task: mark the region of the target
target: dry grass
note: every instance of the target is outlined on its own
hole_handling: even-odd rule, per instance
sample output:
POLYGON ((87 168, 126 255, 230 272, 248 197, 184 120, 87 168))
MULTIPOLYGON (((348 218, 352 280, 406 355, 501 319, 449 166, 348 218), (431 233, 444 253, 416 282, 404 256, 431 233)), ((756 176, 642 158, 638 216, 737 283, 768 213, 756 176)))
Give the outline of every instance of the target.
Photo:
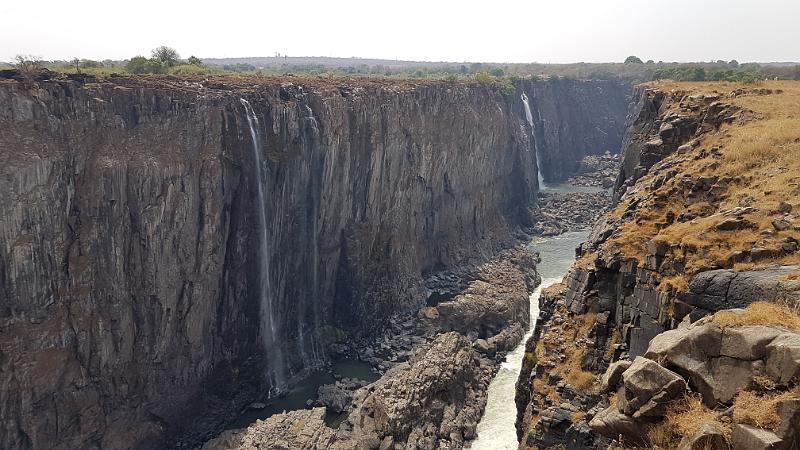
POLYGON ((534 392, 544 396, 554 403, 558 403, 561 401, 561 397, 559 393, 554 386, 549 385, 546 381, 540 378, 533 379, 533 386, 534 392))
MULTIPOLYGON (((560 374, 567 383, 580 390, 589 390, 595 382, 596 378, 594 374, 582 369, 581 364, 587 352, 586 347, 573 345, 565 351, 566 358, 562 361, 556 363, 553 371, 560 374)), ((573 316, 562 324, 561 334, 567 342, 577 343, 579 339, 586 339, 597 321, 597 316, 594 312, 581 315, 573 316)))
POLYGON ((674 290, 677 293, 683 293, 688 292, 689 286, 687 278, 685 274, 672 275, 673 276, 662 279, 659 285, 659 290, 666 291, 670 289, 674 290))
POLYGON ((703 405, 700 395, 688 395, 681 400, 674 402, 668 409, 664 420, 651 428, 647 435, 649 443, 655 448, 662 448, 669 449, 676 448, 682 438, 695 435, 704 425, 713 422, 719 423, 729 436, 731 427, 718 421, 719 413, 703 405))
POLYGON ((587 413, 583 411, 579 411, 572 414, 571 419, 572 423, 577 423, 584 419, 586 417, 587 413))
POLYGON ((781 423, 777 410, 779 404, 784 401, 800 399, 800 386, 790 391, 772 394, 767 394, 750 391, 744 391, 738 394, 735 399, 733 412, 735 421, 741 423, 751 425, 760 428, 776 429, 781 423))
POLYGON ((774 303, 759 301, 761 302, 755 302, 747 306, 743 313, 739 313, 731 311, 721 311, 716 313, 712 318, 713 322, 724 328, 730 327, 760 325, 769 326, 779 326, 796 331, 800 331, 800 314, 796 311, 791 309, 786 306, 774 303))
POLYGON ((616 348, 614 347, 621 341, 622 337, 621 333, 617 327, 614 327, 611 337, 607 344, 605 355, 605 360, 609 362, 613 359, 616 348))
MULTIPOLYGON (((676 251, 670 256, 683 265, 686 275, 716 267, 746 269, 771 264, 800 264, 800 253, 781 253, 781 244, 788 238, 800 239, 800 231, 792 227, 783 231, 775 231, 771 221, 784 216, 777 206, 783 201, 790 202, 795 216, 800 206, 795 199, 800 198, 800 83, 788 81, 763 83, 758 87, 777 91, 769 96, 750 93, 731 98, 726 95, 736 89, 752 90, 753 86, 718 82, 696 83, 660 82, 651 85, 663 90, 691 94, 716 92, 722 96, 721 101, 747 110, 747 120, 724 125, 718 130, 706 132, 699 137, 700 145, 688 152, 670 155, 668 159, 680 175, 670 177, 656 190, 644 188, 659 174, 651 173, 638 182, 640 192, 633 194, 616 208, 615 213, 620 216, 637 197, 640 202, 632 217, 623 224, 621 232, 607 242, 606 253, 620 252, 624 257, 644 262, 646 244, 650 239, 675 244, 676 251), (757 208, 743 217, 754 224, 753 228, 729 232, 716 230, 715 225, 726 218, 719 212, 743 205, 752 205, 757 208), (684 183, 684 175, 693 178, 715 176, 729 180, 716 187, 714 193, 690 191, 691 183, 684 183), (758 260, 742 260, 753 247, 774 250, 774 254, 758 260), (667 222, 664 217, 679 216, 684 213, 692 213, 694 220, 667 222)), ((673 273, 670 279, 680 288, 682 284, 677 278, 682 273, 673 273)), ((675 101, 669 107, 677 111, 679 102, 675 101)), ((791 225, 800 226, 800 220, 794 218, 791 225)))

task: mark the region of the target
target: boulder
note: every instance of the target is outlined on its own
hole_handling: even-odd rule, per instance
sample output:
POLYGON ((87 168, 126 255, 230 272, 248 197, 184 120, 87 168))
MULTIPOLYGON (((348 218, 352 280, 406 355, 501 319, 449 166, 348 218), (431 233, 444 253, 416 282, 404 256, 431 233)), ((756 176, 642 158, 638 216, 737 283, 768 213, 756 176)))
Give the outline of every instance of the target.
POLYGON ((768 301, 781 300, 800 301, 800 280, 791 280, 788 275, 799 269, 800 265, 788 265, 786 266, 774 266, 739 272, 727 269, 712 270, 699 273, 692 278, 689 283, 689 291, 686 296, 686 300, 689 305, 711 312, 734 308, 743 308, 755 301, 764 300, 768 301))
POLYGON ((791 381, 797 381, 800 376, 800 334, 789 332, 785 332, 766 345, 766 358, 765 360, 767 373, 780 383, 785 384, 791 381))
POLYGON ((776 450, 782 448, 782 440, 776 434, 771 431, 736 423, 733 427, 731 437, 731 446, 733 450, 776 450))
POLYGON ((787 445, 793 444, 800 447, 800 399, 789 399, 778 403, 777 408, 777 413, 780 419, 780 423, 774 431, 781 439, 787 441, 787 445))
POLYGON ((317 402, 321 405, 326 407, 329 412, 340 413, 348 407, 352 399, 351 393, 335 384, 329 384, 318 387, 318 398, 317 402))
POLYGON ((730 446, 725 435, 725 431, 719 422, 710 422, 703 425, 698 432, 692 436, 688 436, 683 439, 679 445, 678 450, 708 450, 706 449, 720 450, 729 449, 730 446))
POLYGON ((762 359, 766 353, 766 346, 782 332, 774 327, 760 326, 746 326, 744 327, 728 328, 723 331, 720 352, 722 356, 744 360, 753 360, 762 359))
POLYGON ((619 405, 619 411, 636 419, 643 417, 654 417, 663 415, 669 402, 683 396, 687 387, 683 377, 651 360, 638 356, 631 365, 622 375, 621 401, 619 405))
POLYGON ((611 363, 601 379, 601 390, 604 392, 610 392, 616 390, 623 373, 631 366, 632 362, 627 360, 622 360, 611 363))
POLYGON ((755 224, 741 217, 730 217, 723 220, 715 225, 716 230, 721 231, 730 231, 741 230, 747 228, 753 228, 755 224))
POLYGON ((642 424, 630 417, 622 413, 615 406, 611 406, 597 413, 588 424, 591 430, 610 439, 616 439, 621 435, 625 436, 628 440, 639 441, 643 441, 645 429, 642 424))
MULTIPOLYGON (((705 404, 712 407, 719 403, 730 403, 737 392, 747 387, 752 379, 753 362, 720 355, 722 351, 723 331, 719 326, 709 321, 700 321, 687 327, 668 331, 655 337, 651 342, 645 356, 669 366, 682 375, 688 378, 694 387, 702 396, 705 404)), ((725 332, 731 332, 731 340, 726 350, 731 353, 740 354, 758 353, 758 345, 764 344, 762 338, 753 338, 752 343, 757 347, 746 350, 741 349, 734 351, 730 346, 736 342, 746 342, 745 338, 729 329, 725 332)), ((761 336, 770 334, 763 330, 761 336)))

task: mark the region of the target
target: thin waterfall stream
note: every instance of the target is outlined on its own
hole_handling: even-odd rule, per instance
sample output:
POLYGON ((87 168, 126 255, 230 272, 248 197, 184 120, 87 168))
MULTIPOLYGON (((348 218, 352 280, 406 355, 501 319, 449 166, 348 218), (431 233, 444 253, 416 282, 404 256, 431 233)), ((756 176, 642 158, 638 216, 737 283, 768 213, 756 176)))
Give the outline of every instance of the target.
MULTIPOLYGON (((522 92, 521 97, 522 102, 523 102, 526 119, 530 127, 532 134, 534 129, 534 124, 533 117, 529 102, 529 99, 525 92, 522 92)), ((542 174, 538 151, 534 146, 535 159, 537 170, 537 179, 540 190, 545 189, 546 187, 542 174)))
POLYGON ((588 238, 589 231, 567 232, 559 236, 544 238, 535 238, 529 245, 540 254, 541 263, 537 265, 537 270, 542 278, 542 282, 530 295, 531 328, 517 347, 507 355, 498 372, 489 385, 487 404, 484 414, 477 426, 478 437, 471 444, 472 450, 516 450, 518 445, 515 426, 516 414, 516 406, 514 400, 516 382, 525 356, 525 343, 533 333, 539 310, 538 301, 542 289, 561 281, 574 260, 576 247, 588 238))
POLYGON ((271 291, 270 272, 270 259, 265 200, 262 172, 262 149, 258 118, 249 102, 244 99, 240 99, 245 110, 253 145, 254 172, 257 195, 256 215, 258 223, 260 259, 259 263, 260 303, 260 332, 264 349, 271 372, 271 391, 278 391, 284 387, 286 383, 283 354, 279 342, 279 331, 272 302, 273 296, 271 291))

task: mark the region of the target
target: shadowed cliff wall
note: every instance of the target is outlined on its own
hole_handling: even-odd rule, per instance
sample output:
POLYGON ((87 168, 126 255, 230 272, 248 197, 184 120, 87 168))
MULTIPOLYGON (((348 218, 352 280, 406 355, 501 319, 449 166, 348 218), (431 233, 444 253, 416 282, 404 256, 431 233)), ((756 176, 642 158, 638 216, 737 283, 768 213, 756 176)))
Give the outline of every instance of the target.
POLYGON ((280 350, 287 377, 324 359, 322 332, 330 325, 364 332, 395 311, 412 309, 424 302, 423 276, 493 251, 520 225, 528 225, 536 191, 535 165, 526 126, 495 87, 484 85, 337 82, 215 81, 115 77, 98 80, 73 77, 26 83, 0 79, 0 290, 0 448, 100 448, 151 447, 188 426, 206 410, 233 410, 247 398, 241 393, 269 388, 249 374, 275 371, 264 366, 258 269, 265 262, 258 248, 253 144, 240 98, 247 98, 260 122, 267 225, 269 293, 283 346, 280 350))

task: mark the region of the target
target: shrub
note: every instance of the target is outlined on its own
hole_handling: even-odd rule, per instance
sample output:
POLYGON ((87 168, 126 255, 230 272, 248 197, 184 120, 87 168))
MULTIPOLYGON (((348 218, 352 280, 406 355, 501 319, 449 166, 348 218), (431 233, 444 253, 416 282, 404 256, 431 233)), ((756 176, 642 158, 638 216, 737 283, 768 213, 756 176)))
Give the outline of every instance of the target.
POLYGON ((126 65, 126 70, 131 73, 137 74, 156 73, 164 73, 166 69, 159 61, 153 58, 149 59, 142 56, 137 56, 132 58, 126 65))
POLYGON ((38 57, 31 55, 15 55, 15 63, 14 65, 23 75, 28 76, 33 74, 43 69, 42 61, 40 57, 38 57))
POLYGON ((169 69, 169 74, 180 75, 196 75, 207 74, 209 71, 205 68, 200 66, 189 64, 183 64, 181 65, 175 66, 169 69))
POLYGON ((487 82, 492 81, 493 77, 487 72, 477 72, 479 73, 475 73, 474 77, 476 81, 483 82, 487 82))
POLYGON ((172 67, 178 64, 179 60, 179 55, 175 49, 170 47, 165 46, 161 46, 152 50, 151 55, 153 60, 160 62, 163 66, 168 67, 172 67))

